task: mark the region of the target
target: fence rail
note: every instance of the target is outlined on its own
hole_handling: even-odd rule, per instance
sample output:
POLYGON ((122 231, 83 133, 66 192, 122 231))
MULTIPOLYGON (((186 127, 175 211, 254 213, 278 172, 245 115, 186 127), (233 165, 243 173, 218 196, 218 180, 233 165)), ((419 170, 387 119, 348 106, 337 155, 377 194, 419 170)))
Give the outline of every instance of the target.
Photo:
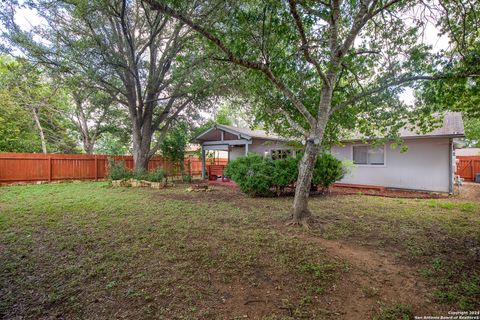
POLYGON ((469 181, 474 181, 476 174, 480 174, 480 156, 457 156, 456 174, 463 178, 464 180, 469 181))
MULTIPOLYGON (((133 156, 127 156, 92 155, 56 154, 7 153, 0 153, 0 183, 28 182, 41 181, 84 180, 94 180, 106 178, 108 171, 108 159, 113 158, 117 160, 123 160, 126 168, 133 169, 133 156)), ((149 171, 160 167, 165 169, 168 175, 179 175, 173 163, 159 156, 152 158, 149 162, 149 171)), ((201 160, 193 156, 189 156, 184 159, 184 164, 185 172, 193 176, 200 175, 202 166, 201 160)), ((226 164, 228 159, 218 158, 209 162, 213 164, 226 164)))

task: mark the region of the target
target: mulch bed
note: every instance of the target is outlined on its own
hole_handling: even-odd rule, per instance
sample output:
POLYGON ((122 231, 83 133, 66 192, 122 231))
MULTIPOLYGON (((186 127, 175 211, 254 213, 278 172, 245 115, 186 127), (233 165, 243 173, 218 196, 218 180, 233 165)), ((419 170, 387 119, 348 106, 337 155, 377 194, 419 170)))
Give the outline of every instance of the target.
POLYGON ((366 195, 387 197, 396 198, 412 198, 431 199, 448 198, 448 194, 444 193, 430 192, 416 191, 410 190, 392 189, 386 188, 381 190, 377 189, 362 188, 354 187, 356 188, 334 186, 331 190, 331 194, 344 195, 366 195))
MULTIPOLYGON (((348 187, 342 186, 332 186, 330 192, 316 191, 311 191, 310 196, 339 195, 365 195, 398 198, 436 199, 440 199, 449 197, 450 196, 446 193, 419 191, 400 189, 384 188, 380 189, 374 188, 348 187)), ((231 180, 227 181, 215 180, 206 182, 211 185, 223 186, 231 188, 238 189, 238 186, 231 180)), ((280 196, 283 197, 287 197, 294 196, 294 188, 286 188, 280 196)))

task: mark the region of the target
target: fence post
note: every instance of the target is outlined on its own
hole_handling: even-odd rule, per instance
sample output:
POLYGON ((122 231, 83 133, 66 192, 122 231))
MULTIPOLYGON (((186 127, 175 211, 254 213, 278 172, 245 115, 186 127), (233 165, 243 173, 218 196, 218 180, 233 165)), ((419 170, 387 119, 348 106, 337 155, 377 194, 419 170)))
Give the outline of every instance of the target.
POLYGON ((470 160, 470 164, 469 162, 470 165, 472 177, 472 181, 475 181, 475 177, 474 166, 475 162, 474 164, 474 160, 470 160))
POLYGON ((48 169, 49 175, 48 181, 51 182, 52 180, 52 159, 50 155, 48 158, 48 163, 49 171, 48 169))
POLYGON ((98 160, 96 155, 94 156, 95 166, 95 181, 99 180, 98 179, 98 160))

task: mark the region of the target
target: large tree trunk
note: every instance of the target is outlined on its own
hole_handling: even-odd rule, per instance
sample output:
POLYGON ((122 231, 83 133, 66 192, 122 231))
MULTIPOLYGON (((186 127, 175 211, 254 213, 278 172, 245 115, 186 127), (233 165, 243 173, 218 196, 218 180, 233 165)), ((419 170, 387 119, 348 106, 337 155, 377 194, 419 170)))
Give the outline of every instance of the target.
POLYGON ((317 156, 320 150, 320 144, 316 144, 312 141, 308 141, 306 146, 304 154, 299 164, 299 172, 295 192, 292 216, 292 222, 296 224, 300 224, 304 225, 309 223, 311 218, 311 214, 308 208, 308 198, 310 191, 313 172, 317 156))
POLYGON ((134 125, 133 130, 133 153, 134 167, 134 171, 140 173, 148 170, 148 166, 149 160, 151 156, 150 152, 151 146, 150 146, 152 138, 153 131, 144 125, 142 129, 136 125, 134 125))
POLYGON ((296 185, 292 216, 292 223, 307 226, 312 219, 312 215, 308 208, 308 199, 311 187, 311 183, 314 169, 317 157, 321 149, 321 144, 323 140, 325 130, 329 117, 332 95, 332 91, 331 87, 324 87, 322 91, 317 121, 317 127, 310 132, 306 145, 304 154, 299 164, 299 172, 296 185))
POLYGON ((47 150, 46 141, 42 125, 41 126, 40 120, 38 114, 38 110, 34 107, 32 107, 32 111, 35 123, 39 132, 39 134, 41 141, 42 151, 45 155, 47 152, 47 150))
POLYGON ((83 147, 86 154, 92 154, 94 149, 94 143, 92 143, 88 137, 83 137, 83 147))

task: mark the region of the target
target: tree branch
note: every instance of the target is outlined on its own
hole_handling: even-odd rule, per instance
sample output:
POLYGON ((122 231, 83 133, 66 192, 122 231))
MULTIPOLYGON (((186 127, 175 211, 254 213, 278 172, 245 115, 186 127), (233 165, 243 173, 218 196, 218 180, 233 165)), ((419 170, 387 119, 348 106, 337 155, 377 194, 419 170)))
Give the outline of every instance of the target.
POLYGON ((245 68, 261 71, 281 92, 285 94, 295 107, 305 118, 310 126, 314 127, 316 122, 315 119, 303 104, 288 87, 277 78, 276 77, 268 66, 264 63, 246 60, 236 55, 232 50, 227 47, 223 41, 203 27, 197 24, 187 17, 166 5, 155 0, 143 0, 152 6, 152 10, 158 10, 179 20, 210 41, 214 44, 226 55, 229 62, 236 64, 245 68))
POLYGON ((322 70, 320 65, 311 55, 309 49, 309 45, 308 40, 306 36, 304 27, 301 18, 298 13, 295 0, 289 0, 290 13, 294 19, 296 27, 300 36, 302 45, 301 44, 301 49, 305 58, 307 62, 311 63, 315 68, 318 74, 321 78, 326 86, 330 86, 331 84, 329 80, 325 74, 322 70))
POLYGON ((428 75, 410 76, 402 76, 370 90, 364 91, 361 93, 352 97, 345 101, 336 105, 331 109, 331 113, 337 111, 355 103, 359 100, 366 97, 379 93, 388 89, 394 87, 417 81, 430 81, 450 79, 458 79, 475 76, 478 77, 480 74, 467 73, 467 74, 446 75, 426 76, 428 75))

